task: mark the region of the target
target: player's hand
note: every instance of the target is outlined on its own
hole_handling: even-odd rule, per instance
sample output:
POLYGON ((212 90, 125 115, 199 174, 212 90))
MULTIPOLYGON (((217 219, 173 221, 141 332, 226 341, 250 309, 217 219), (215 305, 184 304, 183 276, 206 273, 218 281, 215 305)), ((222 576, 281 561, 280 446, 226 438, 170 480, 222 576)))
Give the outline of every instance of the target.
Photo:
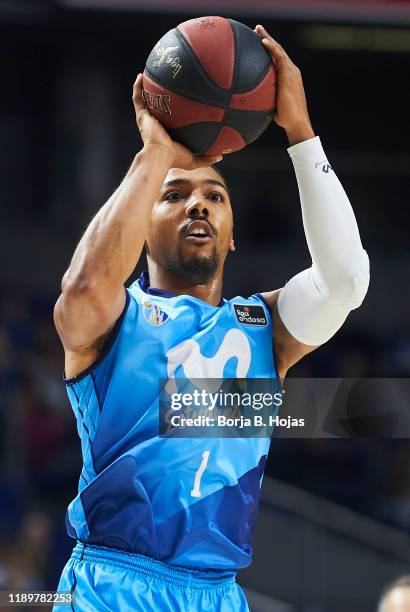
POLYGON ((161 124, 146 108, 143 101, 142 92, 142 74, 139 73, 133 87, 133 100, 136 116, 136 121, 145 147, 152 146, 163 147, 169 155, 170 163, 170 167, 174 167, 191 170, 201 167, 207 167, 221 160, 223 156, 196 156, 187 148, 171 139, 169 135, 161 124))
POLYGON ((271 56, 277 73, 277 92, 276 111, 274 117, 277 124, 283 128, 287 133, 290 145, 311 138, 315 136, 310 120, 308 112, 304 88, 300 70, 291 60, 281 45, 270 36, 263 26, 257 24, 255 31, 262 39, 262 43, 271 56))

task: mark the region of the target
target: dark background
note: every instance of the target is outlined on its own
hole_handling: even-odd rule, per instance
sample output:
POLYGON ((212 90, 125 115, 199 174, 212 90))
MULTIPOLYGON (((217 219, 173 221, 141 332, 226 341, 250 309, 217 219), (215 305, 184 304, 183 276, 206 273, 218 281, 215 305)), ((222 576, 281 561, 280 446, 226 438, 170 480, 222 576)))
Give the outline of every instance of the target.
MULTIPOLYGON (((0 2, 0 48, 1 60, 0 130, 2 146, 0 158, 0 466, 0 588, 54 588, 73 544, 64 533, 64 507, 75 496, 81 462, 79 441, 61 377, 64 357, 52 324, 52 307, 58 295, 60 280, 75 246, 91 218, 118 185, 141 144, 135 124, 131 98, 132 84, 156 41, 179 22, 208 11, 191 9, 133 10, 91 10, 59 5, 55 2, 0 2)), ((286 10, 286 3, 258 3, 253 14, 241 4, 217 11, 254 27, 260 21, 281 42, 295 63, 301 68, 313 126, 350 198, 371 264, 371 284, 363 306, 351 314, 339 334, 291 370, 290 376, 345 377, 410 377, 409 266, 410 213, 409 208, 410 165, 408 118, 408 87, 410 36, 407 12, 362 10, 330 11, 309 12, 307 1, 300 10, 286 10)), ((220 164, 232 192, 237 252, 228 259, 225 280, 225 297, 277 288, 310 264, 302 224, 296 183, 283 131, 273 124, 255 144, 227 158, 220 164)), ((410 441, 354 438, 350 440, 277 440, 272 445, 266 474, 400 530, 406 543, 410 528, 410 441)), ((330 594, 328 599, 301 603, 297 610, 336 610, 330 594)), ((383 585, 377 583, 369 592, 369 611, 383 585)), ((271 551, 272 566, 279 562, 271 551)))

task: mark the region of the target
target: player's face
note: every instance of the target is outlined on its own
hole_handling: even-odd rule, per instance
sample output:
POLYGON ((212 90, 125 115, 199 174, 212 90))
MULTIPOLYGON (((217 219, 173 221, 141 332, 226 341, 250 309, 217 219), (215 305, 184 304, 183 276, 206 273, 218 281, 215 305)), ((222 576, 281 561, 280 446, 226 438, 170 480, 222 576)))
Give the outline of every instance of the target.
POLYGON ((205 278, 212 276, 223 263, 229 250, 234 250, 232 234, 233 230, 233 218, 230 200, 224 181, 213 168, 202 168, 192 171, 177 169, 171 169, 166 177, 158 199, 153 208, 147 243, 150 257, 160 265, 178 274, 190 275, 205 278))

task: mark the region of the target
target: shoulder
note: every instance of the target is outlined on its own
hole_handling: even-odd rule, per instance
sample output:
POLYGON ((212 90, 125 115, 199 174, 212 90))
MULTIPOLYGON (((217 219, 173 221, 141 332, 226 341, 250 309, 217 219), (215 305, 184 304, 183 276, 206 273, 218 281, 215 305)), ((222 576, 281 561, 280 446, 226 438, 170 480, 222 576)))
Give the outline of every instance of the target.
POLYGON ((270 308, 272 312, 273 312, 276 306, 279 296, 281 289, 282 288, 278 288, 278 289, 268 292, 263 292, 259 294, 260 296, 263 300, 270 308))

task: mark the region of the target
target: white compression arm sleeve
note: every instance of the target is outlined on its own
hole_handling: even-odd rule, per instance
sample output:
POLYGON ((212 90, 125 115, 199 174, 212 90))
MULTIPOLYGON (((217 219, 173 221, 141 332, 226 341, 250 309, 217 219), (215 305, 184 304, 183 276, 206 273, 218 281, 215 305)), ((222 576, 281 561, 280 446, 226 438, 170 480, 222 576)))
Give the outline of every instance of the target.
POLYGON ((362 246, 356 220, 348 198, 340 182, 328 163, 319 138, 315 137, 292 146, 287 150, 293 162, 299 190, 304 228, 308 246, 312 260, 312 266, 289 280, 281 290, 278 301, 278 309, 280 317, 288 331, 299 341, 308 345, 319 345, 331 338, 342 325, 350 311, 360 306, 367 292, 369 281, 369 260, 366 252, 362 246))

